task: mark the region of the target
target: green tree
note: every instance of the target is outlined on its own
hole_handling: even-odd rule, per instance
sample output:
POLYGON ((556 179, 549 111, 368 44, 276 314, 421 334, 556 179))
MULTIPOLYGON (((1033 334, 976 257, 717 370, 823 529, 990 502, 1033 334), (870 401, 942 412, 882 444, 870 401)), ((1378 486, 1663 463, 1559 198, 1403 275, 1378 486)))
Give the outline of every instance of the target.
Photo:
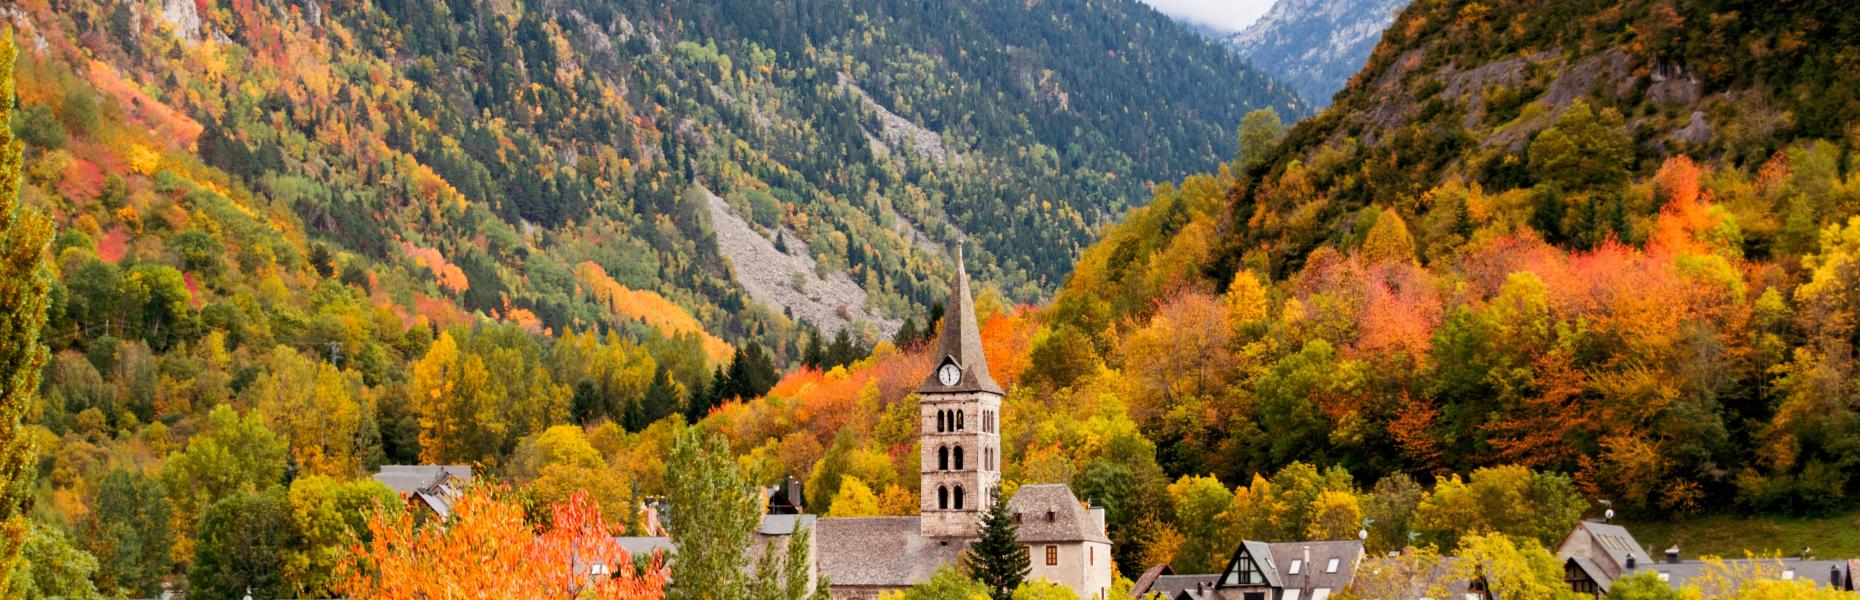
POLYGON ((1186 572, 1210 572, 1219 567, 1220 554, 1231 550, 1231 544, 1222 536, 1219 515, 1230 506, 1234 493, 1213 476, 1183 476, 1167 488, 1175 506, 1174 525, 1186 539, 1176 555, 1175 565, 1186 572))
POLYGON ((46 318, 51 277, 44 258, 54 230, 50 220, 20 203, 19 185, 22 162, 22 146, 14 137, 10 115, 15 101, 13 67, 17 52, 10 29, 0 39, 0 581, 9 581, 30 529, 23 515, 32 494, 34 474, 31 466, 34 449, 19 423, 32 402, 49 352, 40 337, 46 318))
POLYGON ((964 575, 953 565, 944 565, 929 580, 898 593, 881 596, 882 600, 987 600, 991 598, 991 591, 987 586, 964 575))
POLYGON ((1285 129, 1281 119, 1274 108, 1268 107, 1251 111, 1243 118, 1238 131, 1239 148, 1236 160, 1241 170, 1249 170, 1261 164, 1279 142, 1285 136, 1285 129))
POLYGON ((1538 134, 1527 147, 1530 167, 1538 182, 1566 191, 1592 190, 1625 182, 1634 157, 1632 142, 1625 128, 1623 116, 1613 108, 1606 108, 1598 112, 1583 100, 1577 100, 1549 127, 1538 134))
POLYGON ((354 542, 367 534, 366 517, 374 511, 384 511, 391 515, 399 511, 403 505, 392 490, 371 478, 343 482, 327 476, 309 476, 292 481, 288 492, 291 544, 283 552, 283 576, 290 596, 304 598, 332 597, 337 595, 333 587, 337 565, 354 542))
POLYGON ((116 469, 105 475, 98 484, 96 495, 90 503, 91 513, 79 527, 81 544, 98 560, 95 582, 104 594, 150 597, 160 593, 162 580, 170 573, 171 564, 170 549, 173 543, 170 506, 160 481, 135 471, 116 469))
POLYGON ((61 529, 35 522, 31 527, 21 554, 24 567, 13 571, 11 578, 0 589, 0 596, 22 600, 76 600, 100 597, 91 578, 98 568, 97 559, 76 545, 61 529))
POLYGON ((195 530, 196 542, 193 564, 187 575, 190 593, 212 598, 237 598, 249 592, 254 597, 274 598, 287 596, 288 590, 285 579, 285 550, 293 541, 289 501, 282 486, 274 486, 261 493, 242 493, 218 499, 201 515, 195 530))
POLYGON ((748 587, 743 567, 751 533, 757 525, 759 510, 755 493, 732 457, 727 440, 720 434, 706 437, 701 427, 685 429, 674 441, 665 476, 668 500, 671 506, 667 514, 676 556, 671 567, 671 578, 678 583, 668 591, 668 600, 727 600, 743 597, 748 587))
POLYGON ((1002 487, 997 485, 991 491, 988 510, 982 515, 978 537, 964 553, 962 562, 964 569, 985 587, 994 600, 1011 600, 1030 572, 1030 560, 1026 549, 1017 541, 1018 528, 1009 512, 1002 487))
POLYGON ((1025 581, 1014 590, 1011 596, 1011 600, 1074 600, 1078 598, 1077 594, 1064 586, 1041 579, 1025 581))
POLYGON ((209 413, 207 430, 190 440, 186 449, 171 455, 162 466, 161 479, 166 486, 182 523, 192 523, 205 508, 223 498, 244 493, 255 493, 283 482, 288 444, 264 426, 257 414, 241 417, 228 405, 219 405, 209 413))
POLYGON ((773 538, 765 543, 756 567, 756 574, 748 595, 749 600, 829 600, 828 582, 824 575, 819 576, 813 587, 809 587, 810 548, 813 534, 808 528, 797 526, 788 540, 784 551, 778 552, 773 538))

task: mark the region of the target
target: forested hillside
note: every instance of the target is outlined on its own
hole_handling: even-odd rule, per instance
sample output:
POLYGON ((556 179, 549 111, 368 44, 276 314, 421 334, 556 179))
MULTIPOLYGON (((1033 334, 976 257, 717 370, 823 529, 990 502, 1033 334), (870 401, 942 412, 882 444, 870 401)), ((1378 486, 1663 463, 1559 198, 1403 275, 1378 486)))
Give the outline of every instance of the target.
MULTIPOLYGON (((1419 1, 1400 14, 1367 65, 1324 113, 1290 128, 1275 150, 1242 156, 1235 168, 1163 188, 1087 254, 1050 312, 1051 337, 1091 351, 1132 379, 1131 412, 1155 440, 1164 466, 1176 473, 1214 472, 1230 483, 1298 459, 1338 465, 1363 478, 1403 472, 1422 476, 1511 463, 1571 474, 1585 496, 1631 515, 1679 515, 1708 510, 1815 513, 1854 506, 1856 450, 1854 239, 1860 232, 1860 178, 1852 148, 1860 141, 1860 51, 1852 43, 1860 21, 1831 3, 1419 1)), ((1250 120, 1242 137, 1274 137, 1270 120, 1250 120)))

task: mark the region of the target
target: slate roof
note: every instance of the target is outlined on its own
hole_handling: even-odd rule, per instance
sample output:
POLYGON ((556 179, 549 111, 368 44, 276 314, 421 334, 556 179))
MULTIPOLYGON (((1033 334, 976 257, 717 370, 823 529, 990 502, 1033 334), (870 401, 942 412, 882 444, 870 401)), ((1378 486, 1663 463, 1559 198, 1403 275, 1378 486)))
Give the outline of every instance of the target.
POLYGON ((1079 501, 1067 485, 1061 484, 1022 485, 1008 502, 1008 511, 1017 516, 1018 526, 1017 539, 1022 542, 1091 542, 1110 543, 1098 518, 1079 501))
MULTIPOLYGON (((1594 542, 1594 546, 1602 551, 1603 556, 1595 558, 1609 560, 1611 565, 1596 564, 1597 567, 1614 567, 1609 571, 1618 572, 1624 569, 1630 556, 1638 563, 1643 564, 1655 562, 1626 528, 1619 525, 1584 520, 1579 522, 1576 529, 1567 536, 1561 550, 1567 552, 1570 541, 1586 533, 1594 542)), ((1597 579, 1605 587, 1607 582, 1597 579)))
POLYGON ((441 517, 449 516, 452 504, 459 494, 462 487, 472 479, 472 467, 463 465, 383 465, 373 478, 401 495, 420 500, 441 517))
POLYGON ((954 562, 967 545, 967 540, 948 538, 926 538, 921 535, 920 519, 916 517, 868 517, 864 518, 829 518, 816 520, 815 529, 819 571, 836 586, 865 586, 898 587, 912 585, 926 581, 943 565, 954 562))
POLYGON ((1188 575, 1165 575, 1159 576, 1143 595, 1150 593, 1158 593, 1172 599, 1185 592, 1189 593, 1190 597, 1198 597, 1214 589, 1217 575, 1211 574, 1192 574, 1188 575), (1195 590, 1204 590, 1203 594, 1197 594, 1195 590))
POLYGON ((757 530, 758 534, 768 536, 779 536, 792 535, 797 528, 813 529, 817 520, 815 515, 797 514, 770 514, 762 517, 757 530))
MULTIPOLYGON (((1753 569, 1772 578, 1788 578, 1811 581, 1820 586, 1844 589, 1848 574, 1848 560, 1756 559, 1722 560, 1725 566, 1735 571, 1753 569), (1839 574, 1831 581, 1831 568, 1839 574)), ((1640 564, 1629 573, 1649 571, 1665 575, 1668 585, 1676 589, 1710 569, 1711 562, 1699 560, 1686 560, 1675 563, 1640 564)))
POLYGON ((1612 586, 1614 579, 1593 560, 1587 557, 1577 556, 1571 556, 1567 562, 1574 565, 1601 589, 1605 590, 1612 586))
POLYGON ((674 547, 670 538, 661 536, 624 536, 615 538, 620 546, 630 555, 635 557, 649 555, 655 551, 662 551, 664 556, 669 559, 674 552, 674 547))
POLYGON ((1141 597, 1149 592, 1160 576, 1176 574, 1168 563, 1164 563, 1153 566, 1146 570, 1133 581, 1131 592, 1133 597, 1141 597))
POLYGON ((1334 592, 1342 590, 1352 584, 1358 561, 1363 557, 1363 543, 1356 540, 1284 542, 1267 544, 1279 573, 1279 577, 1285 587, 1299 587, 1311 589, 1328 588, 1334 592), (1309 548, 1309 563, 1301 565, 1298 574, 1290 573, 1293 560, 1304 560, 1305 548, 1309 548), (1338 560, 1338 566, 1334 573, 1328 570, 1328 561, 1333 558, 1338 560))
POLYGON ((991 376, 984 353, 961 249, 958 245, 956 260, 956 273, 952 282, 950 296, 938 340, 936 359, 936 366, 917 389, 918 393, 952 393, 984 391, 999 395, 1004 393, 1002 388, 991 376), (954 386, 945 386, 938 379, 936 372, 945 361, 953 361, 961 370, 961 379, 954 386))

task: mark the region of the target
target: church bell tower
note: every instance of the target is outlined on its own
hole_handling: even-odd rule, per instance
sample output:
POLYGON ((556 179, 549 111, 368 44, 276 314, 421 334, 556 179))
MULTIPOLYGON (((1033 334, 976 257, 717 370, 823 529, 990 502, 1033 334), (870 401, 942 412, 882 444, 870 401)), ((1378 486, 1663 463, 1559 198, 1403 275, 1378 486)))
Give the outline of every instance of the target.
POLYGON ((986 509, 992 490, 999 485, 1000 439, 998 425, 1003 390, 988 371, 960 245, 956 257, 956 271, 936 347, 932 372, 916 390, 920 406, 921 487, 920 492, 921 534, 926 537, 975 538, 981 512, 986 509))

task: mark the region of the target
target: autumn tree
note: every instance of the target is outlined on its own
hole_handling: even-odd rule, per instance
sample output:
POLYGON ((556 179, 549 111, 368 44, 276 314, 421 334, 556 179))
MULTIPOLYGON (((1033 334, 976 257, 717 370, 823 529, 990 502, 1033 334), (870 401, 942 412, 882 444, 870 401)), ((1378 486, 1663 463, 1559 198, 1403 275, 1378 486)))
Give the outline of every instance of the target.
POLYGON ((18 186, 22 170, 22 145, 14 137, 9 115, 13 113, 15 83, 13 73, 16 51, 10 28, 0 40, 0 583, 7 580, 18 566, 17 559, 30 531, 25 515, 33 490, 32 445, 23 432, 21 418, 31 406, 48 352, 40 337, 48 306, 47 297, 51 277, 43 259, 53 231, 52 223, 36 211, 22 205, 18 186))
POLYGON ((341 563, 339 591, 351 597, 382 598, 452 598, 475 597, 586 598, 621 600, 655 600, 663 597, 667 581, 660 557, 652 557, 642 570, 612 535, 599 509, 583 495, 553 507, 547 524, 539 530, 525 522, 522 507, 502 496, 509 491, 480 486, 467 491, 454 506, 453 516, 446 527, 418 527, 409 513, 377 511, 369 515, 367 535, 341 563))
POLYGON ((1185 540, 1172 563, 1186 572, 1205 572, 1217 569, 1223 553, 1231 551, 1231 545, 1222 533, 1218 516, 1228 507, 1234 495, 1219 480, 1211 476, 1184 476, 1168 487, 1168 494, 1174 500, 1175 512, 1173 525, 1181 532, 1185 540))
POLYGON ((1437 482, 1436 487, 1420 502, 1415 515, 1415 528, 1429 540, 1450 547, 1464 535, 1497 534, 1533 541, 1538 544, 1553 544, 1566 534, 1571 524, 1577 522, 1588 507, 1567 475, 1534 471, 1514 465, 1477 469, 1465 480, 1455 474, 1437 482))
POLYGON ((1456 554, 1461 560, 1461 577, 1469 581, 1475 577, 1483 579, 1494 596, 1510 599, 1535 600, 1577 600, 1586 597, 1571 590, 1563 580, 1563 570, 1554 556, 1540 543, 1528 538, 1514 538, 1501 534, 1475 534, 1464 538, 1459 545, 1456 554))
POLYGON ((832 499, 831 507, 825 516, 830 517, 857 517, 876 516, 880 514, 878 498, 870 488, 853 475, 842 478, 839 489, 832 499))
POLYGON ((1392 209, 1382 209, 1377 213, 1374 223, 1363 242, 1361 251, 1365 259, 1370 262, 1391 261, 1412 261, 1416 254, 1415 243, 1403 218, 1392 209))
POLYGON ((360 469, 357 445, 363 414, 362 404, 366 399, 353 397, 352 390, 362 387, 358 379, 353 381, 331 364, 310 359, 285 346, 278 346, 272 350, 265 369, 246 391, 271 428, 289 441, 293 462, 308 473, 342 477, 354 476, 360 469))

